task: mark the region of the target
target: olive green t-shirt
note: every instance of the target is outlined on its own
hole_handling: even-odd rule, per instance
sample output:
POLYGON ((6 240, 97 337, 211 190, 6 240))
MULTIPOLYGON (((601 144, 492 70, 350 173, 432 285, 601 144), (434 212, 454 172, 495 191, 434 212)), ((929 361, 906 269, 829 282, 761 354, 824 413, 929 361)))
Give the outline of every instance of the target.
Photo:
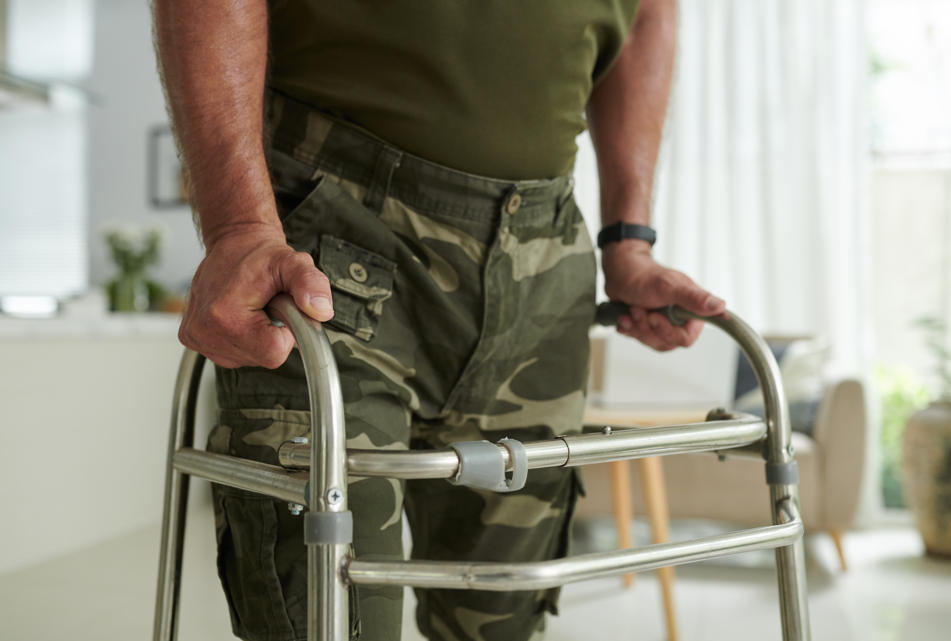
POLYGON ((343 120, 352 122, 407 152, 462 171, 504 179, 548 178, 571 172, 576 151, 575 137, 585 129, 583 112, 593 85, 613 63, 632 25, 639 0, 270 0, 271 88, 343 120))

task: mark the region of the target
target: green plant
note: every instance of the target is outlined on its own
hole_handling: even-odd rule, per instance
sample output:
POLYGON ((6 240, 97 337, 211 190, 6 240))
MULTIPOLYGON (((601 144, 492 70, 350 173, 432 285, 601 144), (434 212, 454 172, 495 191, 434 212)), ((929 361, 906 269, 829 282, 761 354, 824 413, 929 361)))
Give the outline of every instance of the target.
POLYGON ((104 238, 119 272, 116 278, 106 284, 112 311, 142 311, 158 307, 167 293, 161 286, 145 277, 146 269, 158 262, 164 234, 160 228, 154 228, 142 233, 134 228, 124 227, 109 229, 104 232, 104 238))
POLYGON ((163 232, 157 228, 151 229, 142 234, 131 228, 114 228, 106 231, 103 236, 109 248, 111 256, 121 273, 128 274, 141 274, 148 267, 158 262, 163 239, 163 232))
POLYGON ((947 346, 947 327, 944 321, 935 317, 923 317, 916 320, 914 324, 926 332, 926 345, 937 361, 935 371, 939 380, 938 399, 951 402, 951 353, 947 346))
POLYGON ((881 425, 880 440, 882 457, 881 462, 881 480, 884 503, 887 508, 901 508, 906 507, 903 492, 903 436, 906 423, 911 414, 927 404, 929 396, 926 386, 907 370, 895 368, 890 369, 880 365, 876 369, 875 381, 881 401, 881 425))

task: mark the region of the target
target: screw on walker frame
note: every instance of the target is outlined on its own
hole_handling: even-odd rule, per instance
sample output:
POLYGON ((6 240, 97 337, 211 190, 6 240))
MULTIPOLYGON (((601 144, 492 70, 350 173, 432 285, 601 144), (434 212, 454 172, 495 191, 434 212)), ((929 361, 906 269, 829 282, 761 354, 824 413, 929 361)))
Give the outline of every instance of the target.
MULTIPOLYGON (((268 306, 269 314, 291 330, 301 354, 311 400, 310 439, 296 438, 279 447, 279 467, 193 449, 196 399, 204 357, 186 349, 176 384, 166 472, 165 504, 153 640, 173 641, 177 629, 188 484, 191 475, 303 506, 308 580, 307 613, 308 641, 347 641, 349 633, 349 585, 385 585, 499 591, 548 589, 573 582, 626 574, 761 549, 775 549, 783 641, 810 641, 810 632, 798 490, 790 439, 789 414, 776 362, 762 338, 732 313, 705 320, 728 333, 748 356, 765 395, 766 419, 718 409, 703 423, 632 429, 592 424, 590 432, 562 436, 546 441, 454 444, 450 449, 434 451, 366 450, 346 449, 342 393, 330 343, 320 324, 301 313, 286 294, 278 296, 268 306), (347 476, 461 480, 472 478, 496 491, 513 491, 531 469, 572 466, 688 452, 757 459, 765 463, 773 525, 695 539, 538 562, 520 563, 404 561, 374 561, 351 558, 349 545, 352 535, 352 516, 347 504, 347 476)), ((600 306, 597 321, 610 326, 628 309, 614 303, 600 306)), ((673 322, 701 317, 676 307, 664 311, 673 322)))

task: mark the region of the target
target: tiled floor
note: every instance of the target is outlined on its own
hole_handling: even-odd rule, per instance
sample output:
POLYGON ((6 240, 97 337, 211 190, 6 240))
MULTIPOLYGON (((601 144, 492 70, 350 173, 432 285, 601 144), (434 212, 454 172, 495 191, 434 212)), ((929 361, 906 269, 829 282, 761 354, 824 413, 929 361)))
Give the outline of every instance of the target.
MULTIPOLYGON (((897 528, 848 534, 845 547, 852 567, 846 574, 839 572, 832 543, 822 534, 807 538, 808 572, 813 631, 816 641, 947 641, 951 636, 951 565, 925 559, 917 535, 908 528, 897 528)), ((137 641, 151 638, 159 534, 157 525, 66 557, 0 576, 0 638, 4 641, 137 641)), ((681 637, 684 641, 764 641, 781 639, 772 554, 764 552, 677 568, 676 596, 681 637)), ((617 578, 567 586, 562 594, 562 616, 550 621, 548 641, 627 640, 648 641, 665 639, 658 585, 652 575, 640 575, 632 590, 623 591, 617 578)), ((180 641, 223 641, 232 638, 226 609, 214 571, 212 526, 208 505, 201 503, 193 511, 187 534, 180 641)), ((611 543, 610 523, 596 522, 580 529, 579 548, 600 548, 611 543)), ((700 535, 714 526, 687 524, 675 528, 674 538, 700 535)), ((412 622, 410 592, 404 619, 404 640, 420 641, 412 622)), ((649 538, 638 529, 640 541, 649 538)))

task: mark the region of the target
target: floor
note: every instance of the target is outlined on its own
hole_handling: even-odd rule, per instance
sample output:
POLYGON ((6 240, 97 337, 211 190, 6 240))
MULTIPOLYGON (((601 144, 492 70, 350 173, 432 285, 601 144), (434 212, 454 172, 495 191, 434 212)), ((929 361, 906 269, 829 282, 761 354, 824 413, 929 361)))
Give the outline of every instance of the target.
MULTIPOLYGON (((840 572, 831 540, 820 534, 807 538, 808 574, 813 637, 818 641, 947 641, 951 627, 951 565, 924 558, 917 534, 907 526, 848 534, 845 547, 851 566, 847 573, 840 572)), ((65 557, 0 576, 0 638, 4 641, 127 641, 151 639, 159 529, 157 525, 65 557)), ((677 568, 676 596, 681 637, 683 641, 764 641, 781 639, 771 552, 761 552, 677 568)), ((562 615, 549 623, 548 641, 600 639, 649 641, 665 639, 659 589, 652 574, 639 575, 632 589, 622 590, 619 578, 565 586, 561 602, 562 615)), ((209 504, 199 501, 192 509, 186 543, 179 641, 224 641, 232 638, 226 608, 213 568, 214 540, 209 504)), ((579 525, 577 552, 609 548, 614 544, 610 521, 590 521, 579 525)), ((672 538, 686 538, 723 530, 711 524, 675 524, 672 538)), ((412 621, 412 594, 408 592, 403 628, 405 641, 421 641, 412 621)), ((638 541, 650 539, 645 524, 634 525, 638 541)))

